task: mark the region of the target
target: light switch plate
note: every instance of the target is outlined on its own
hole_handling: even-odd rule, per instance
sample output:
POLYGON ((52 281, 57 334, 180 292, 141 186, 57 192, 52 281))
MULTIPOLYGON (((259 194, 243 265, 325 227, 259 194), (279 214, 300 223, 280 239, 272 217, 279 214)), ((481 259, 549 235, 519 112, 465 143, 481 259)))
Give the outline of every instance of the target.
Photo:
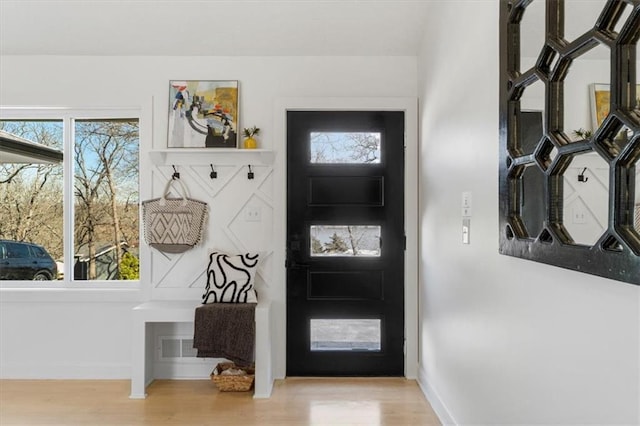
POLYGON ((260 222, 261 220, 261 208, 259 207, 251 206, 247 206, 245 209, 245 221, 250 222, 260 222))
POLYGON ((467 217, 464 217, 462 221, 462 240, 463 244, 470 244, 470 225, 471 219, 467 217))
POLYGON ((472 193, 469 191, 464 191, 466 192, 462 192, 462 207, 464 208, 466 207, 471 208, 472 206, 472 193))
POLYGON ((462 216, 465 217, 471 217, 472 215, 472 196, 471 192, 467 191, 466 191, 462 193, 462 201, 461 205, 462 209, 462 216))
POLYGON ((583 224, 587 223, 587 213, 585 208, 581 206, 577 206, 572 208, 572 222, 575 224, 583 224))

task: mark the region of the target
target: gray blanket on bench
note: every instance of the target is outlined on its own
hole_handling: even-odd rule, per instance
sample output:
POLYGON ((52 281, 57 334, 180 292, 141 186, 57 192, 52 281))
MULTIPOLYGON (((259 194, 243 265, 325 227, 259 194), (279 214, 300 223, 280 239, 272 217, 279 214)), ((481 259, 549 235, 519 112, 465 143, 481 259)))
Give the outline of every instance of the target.
POLYGON ((199 306, 195 310, 194 333, 194 340, 193 347, 197 349, 197 357, 218 358, 225 358, 240 365, 249 365, 254 362, 255 340, 255 313, 256 303, 213 303, 199 306))

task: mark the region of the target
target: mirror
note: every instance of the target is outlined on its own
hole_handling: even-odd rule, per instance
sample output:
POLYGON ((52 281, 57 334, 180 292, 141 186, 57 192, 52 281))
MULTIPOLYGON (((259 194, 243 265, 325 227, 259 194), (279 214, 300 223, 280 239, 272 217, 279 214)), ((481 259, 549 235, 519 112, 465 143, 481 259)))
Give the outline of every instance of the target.
POLYGON ((640 156, 640 88, 637 84, 637 46, 640 35, 640 5, 622 0, 501 0, 500 33, 500 253, 541 262, 640 285, 640 176, 636 171, 640 156))
POLYGON ((563 218, 562 222, 571 238, 568 243, 589 246, 593 246, 604 235, 608 225, 609 167, 608 163, 596 153, 590 152, 573 157, 563 176, 563 218))

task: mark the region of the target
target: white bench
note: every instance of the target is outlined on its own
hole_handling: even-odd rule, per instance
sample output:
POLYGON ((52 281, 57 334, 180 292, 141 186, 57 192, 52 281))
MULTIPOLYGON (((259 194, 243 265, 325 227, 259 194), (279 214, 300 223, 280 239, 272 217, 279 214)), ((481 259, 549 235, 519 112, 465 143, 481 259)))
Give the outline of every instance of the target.
MULTIPOLYGON (((201 304, 193 301, 149 301, 133 308, 132 321, 132 363, 131 390, 130 399, 146 399, 146 386, 153 381, 153 349, 154 339, 149 325, 153 323, 194 322, 195 308, 201 304)), ((254 398, 269 398, 273 387, 271 336, 270 301, 259 301, 255 312, 256 330, 255 379, 254 398)))

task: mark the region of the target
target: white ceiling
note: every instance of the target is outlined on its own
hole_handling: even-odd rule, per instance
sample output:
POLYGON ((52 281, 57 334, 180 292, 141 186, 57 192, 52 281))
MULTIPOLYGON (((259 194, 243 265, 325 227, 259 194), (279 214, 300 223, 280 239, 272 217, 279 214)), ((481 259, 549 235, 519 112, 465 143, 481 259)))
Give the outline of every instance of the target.
POLYGON ((157 55, 200 56, 254 55, 263 56, 284 55, 289 56, 312 55, 372 55, 413 56, 417 54, 423 33, 423 25, 430 0, 161 0, 0 0, 0 55, 157 55))

